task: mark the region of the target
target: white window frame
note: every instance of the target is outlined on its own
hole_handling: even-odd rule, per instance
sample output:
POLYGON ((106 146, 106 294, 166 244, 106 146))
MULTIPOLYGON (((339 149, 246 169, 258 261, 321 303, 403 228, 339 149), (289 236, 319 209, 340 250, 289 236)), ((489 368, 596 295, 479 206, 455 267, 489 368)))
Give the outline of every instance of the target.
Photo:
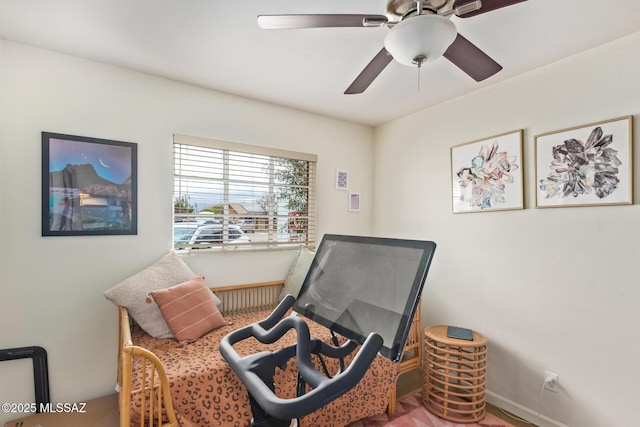
POLYGON ((316 177, 317 155, 185 135, 175 134, 173 138, 174 156, 174 213, 173 218, 174 230, 177 234, 180 228, 189 228, 199 233, 216 234, 215 241, 197 241, 197 237, 174 243, 174 249, 181 252, 202 251, 278 250, 301 246, 315 247, 316 231, 316 177), (303 212, 289 212, 292 206, 303 206, 303 212), (238 235, 239 229, 245 234, 240 238, 233 239, 238 235), (291 182, 283 181, 282 176, 288 177, 291 182), (213 212, 202 212, 209 207, 213 212), (245 197, 244 203, 238 197, 245 197))

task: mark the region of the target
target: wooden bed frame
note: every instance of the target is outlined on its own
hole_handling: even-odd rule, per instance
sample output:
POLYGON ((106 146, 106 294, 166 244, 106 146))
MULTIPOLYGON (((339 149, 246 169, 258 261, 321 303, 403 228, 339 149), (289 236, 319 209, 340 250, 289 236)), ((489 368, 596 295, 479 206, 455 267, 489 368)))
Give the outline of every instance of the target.
MULTIPOLYGON (((118 402, 120 418, 120 427, 131 427, 131 407, 132 395, 150 396, 142 402, 148 402, 148 406, 143 406, 140 426, 179 427, 174 410, 168 381, 164 366, 155 354, 139 346, 132 345, 131 330, 135 326, 129 317, 126 308, 119 306, 119 321, 118 402), (141 358, 145 372, 150 374, 141 382, 143 387, 132 391, 132 362, 135 357, 141 358), (163 416, 168 422, 162 423, 163 416)), ((285 281, 275 281, 262 283, 210 288, 222 302, 220 310, 223 316, 263 310, 272 309, 279 303, 278 298, 285 281)), ((418 306, 406 343, 402 358, 398 367, 398 376, 422 365, 421 326, 420 304, 418 306)), ((390 415, 395 411, 396 401, 396 388, 392 387, 387 411, 390 415)))

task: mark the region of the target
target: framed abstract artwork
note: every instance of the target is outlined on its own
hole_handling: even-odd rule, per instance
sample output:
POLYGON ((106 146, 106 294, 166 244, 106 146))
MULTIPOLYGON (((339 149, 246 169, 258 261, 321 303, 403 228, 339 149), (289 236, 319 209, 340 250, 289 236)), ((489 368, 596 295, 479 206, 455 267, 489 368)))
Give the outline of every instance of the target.
POLYGON ((633 192, 632 143, 632 117, 628 116, 542 134, 535 136, 536 208, 631 204, 633 192))
POLYGON ((133 143, 53 133, 42 132, 42 236, 102 235, 128 235, 137 234, 137 144, 133 143))
POLYGON ((516 130, 510 132, 455 146, 451 148, 452 206, 453 213, 480 212, 519 209, 524 209, 523 184, 522 149, 523 130, 516 130))

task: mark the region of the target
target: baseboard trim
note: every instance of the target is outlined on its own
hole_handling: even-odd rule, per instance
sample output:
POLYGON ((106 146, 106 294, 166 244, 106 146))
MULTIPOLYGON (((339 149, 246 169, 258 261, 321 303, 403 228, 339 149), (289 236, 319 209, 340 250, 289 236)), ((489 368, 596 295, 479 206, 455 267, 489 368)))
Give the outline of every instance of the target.
POLYGON ((487 402, 497 407, 509 412, 530 422, 531 422, 540 427, 570 427, 569 425, 550 418, 546 416, 521 405, 491 391, 487 389, 486 394, 486 398, 487 402))

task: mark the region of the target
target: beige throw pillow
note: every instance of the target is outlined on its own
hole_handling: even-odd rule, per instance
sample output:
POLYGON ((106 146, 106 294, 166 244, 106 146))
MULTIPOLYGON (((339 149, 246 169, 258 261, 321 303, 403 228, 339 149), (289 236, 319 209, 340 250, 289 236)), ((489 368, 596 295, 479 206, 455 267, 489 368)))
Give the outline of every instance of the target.
MULTIPOLYGON (((173 338, 173 334, 164 319, 159 309, 155 303, 147 304, 146 299, 149 292, 167 288, 184 282, 193 278, 195 274, 173 250, 165 255, 153 264, 104 292, 104 296, 115 304, 126 307, 130 315, 141 328, 150 335, 156 338, 173 338)), ((216 296, 210 293, 216 304, 220 303, 216 296)))
POLYGON ((288 294, 290 294, 297 298, 301 287, 307 274, 316 253, 304 246, 301 246, 298 255, 295 260, 279 296, 280 301, 288 294))

